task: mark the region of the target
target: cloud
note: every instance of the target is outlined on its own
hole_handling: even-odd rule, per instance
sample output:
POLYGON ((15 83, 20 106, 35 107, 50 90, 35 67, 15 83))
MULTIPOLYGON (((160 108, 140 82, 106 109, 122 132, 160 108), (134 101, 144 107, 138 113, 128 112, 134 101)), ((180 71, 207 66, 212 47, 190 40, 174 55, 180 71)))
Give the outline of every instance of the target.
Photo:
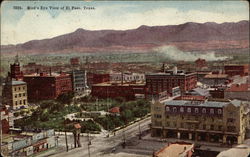
MULTIPOLYGON (((14 24, 6 22, 1 23, 1 45, 10 44, 14 44, 26 42, 30 40, 48 38, 72 32, 79 28, 90 30, 94 30, 111 29, 120 30, 133 29, 143 25, 153 26, 158 25, 174 25, 189 22, 215 22, 219 23, 228 22, 236 22, 242 20, 248 20, 249 18, 248 12, 235 14, 228 12, 210 12, 198 10, 190 10, 186 12, 178 10, 177 8, 159 7, 146 10, 141 8, 143 6, 115 5, 105 6, 96 6, 96 10, 84 10, 62 11, 54 18, 49 12, 40 10, 26 11, 17 24, 14 24), (138 7, 138 11, 127 11, 132 8, 134 9, 138 7)), ((3 21, 7 21, 6 16, 3 16, 3 21)))
POLYGON ((184 52, 180 50, 175 47, 171 46, 161 46, 163 47, 155 48, 154 50, 155 52, 160 54, 162 56, 167 58, 168 59, 179 61, 181 60, 186 61, 194 61, 198 59, 199 58, 206 59, 208 61, 224 60, 228 58, 226 57, 220 57, 216 56, 214 52, 200 53, 188 52, 184 52))

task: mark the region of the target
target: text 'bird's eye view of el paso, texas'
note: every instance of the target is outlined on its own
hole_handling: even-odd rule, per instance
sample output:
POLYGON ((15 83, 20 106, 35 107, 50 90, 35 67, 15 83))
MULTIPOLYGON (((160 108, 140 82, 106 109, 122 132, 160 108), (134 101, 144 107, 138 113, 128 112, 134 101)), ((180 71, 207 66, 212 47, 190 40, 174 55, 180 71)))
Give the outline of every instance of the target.
POLYGON ((0 157, 157 157, 250 157, 250 76, 249 27, 249 2, 243 0, 231 1, 99 1, 34 1, 2 1, 1 6, 1 23, 0 110, 0 157))

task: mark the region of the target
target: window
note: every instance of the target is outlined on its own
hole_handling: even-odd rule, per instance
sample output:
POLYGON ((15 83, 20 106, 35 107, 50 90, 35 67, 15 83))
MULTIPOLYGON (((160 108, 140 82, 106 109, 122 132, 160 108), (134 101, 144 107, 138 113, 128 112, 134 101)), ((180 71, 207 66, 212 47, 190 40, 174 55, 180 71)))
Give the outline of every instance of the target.
POLYGON ((25 93, 23 93, 23 96, 25 96, 25 93))
POLYGON ((214 130, 214 125, 211 125, 210 128, 212 130, 214 130))
POLYGON ((18 105, 18 103, 19 102, 15 101, 15 105, 18 105))
POLYGON ((22 100, 20 100, 19 102, 20 106, 22 104, 22 100))
POLYGON ((187 112, 190 113, 191 113, 191 108, 187 108, 187 112))
POLYGON ((180 112, 184 112, 184 108, 182 106, 180 109, 180 112))
POLYGON ((218 114, 222 114, 222 110, 220 109, 218 109, 218 114))
POLYGON ((166 111, 169 112, 170 110, 170 108, 168 107, 166 107, 166 111))
POLYGON ((23 94, 19 93, 19 97, 23 96, 21 95, 23 94))
POLYGON ((19 90, 21 90, 21 87, 19 87, 19 90))
POLYGON ((177 108, 175 106, 173 109, 173 112, 177 112, 177 108))
POLYGON ((214 114, 214 109, 210 109, 210 114, 214 114))
POLYGON ((220 124, 218 127, 219 132, 220 131, 222 130, 222 126, 220 124))
POLYGON ((15 98, 17 98, 17 94, 15 94, 15 98))
POLYGON ((23 90, 25 90, 25 86, 24 85, 23 90))
POLYGON ((204 107, 202 110, 202 113, 206 114, 204 113, 206 113, 206 109, 204 107))
POLYGON ((206 130, 206 125, 204 123, 203 128, 203 130, 206 130))
POLYGON ((199 109, 197 108, 195 108, 195 113, 199 113, 199 109))
POLYGON ((23 100, 23 104, 26 105, 26 100, 23 100))

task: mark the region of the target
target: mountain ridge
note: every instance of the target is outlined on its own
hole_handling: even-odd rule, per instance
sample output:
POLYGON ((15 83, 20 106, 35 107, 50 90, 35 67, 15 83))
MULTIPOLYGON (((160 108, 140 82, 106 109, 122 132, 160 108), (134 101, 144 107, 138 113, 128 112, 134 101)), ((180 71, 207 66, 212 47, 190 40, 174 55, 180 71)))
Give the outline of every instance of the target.
POLYGON ((142 25, 138 28, 126 30, 87 30, 82 28, 78 28, 73 32, 46 39, 28 41, 22 44, 12 45, 2 45, 1 48, 3 53, 11 52, 15 51, 16 52, 28 54, 31 53, 57 53, 70 51, 83 52, 109 51, 136 50, 146 51, 156 47, 170 45, 186 51, 230 48, 249 48, 249 21, 244 20, 237 22, 227 22, 219 24, 214 22, 199 23, 189 22, 178 25, 150 26, 142 25))

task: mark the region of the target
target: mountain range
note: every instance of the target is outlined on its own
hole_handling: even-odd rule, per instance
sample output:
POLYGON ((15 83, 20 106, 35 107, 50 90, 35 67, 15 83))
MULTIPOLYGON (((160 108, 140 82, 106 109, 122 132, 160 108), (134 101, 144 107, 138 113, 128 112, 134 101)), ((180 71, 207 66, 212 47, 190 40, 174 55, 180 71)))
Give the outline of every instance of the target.
POLYGON ((201 23, 196 23, 190 22, 178 25, 156 26, 148 26, 142 25, 136 29, 126 30, 95 30, 93 31, 80 28, 73 32, 48 39, 28 41, 22 44, 12 45, 2 45, 1 48, 2 53, 15 53, 17 52, 25 54, 54 53, 66 53, 77 52, 81 53, 88 52, 108 52, 117 51, 140 52, 149 51, 154 48, 168 45, 175 46, 179 49, 185 51, 200 51, 242 48, 249 48, 249 21, 241 21, 234 23, 230 22, 219 24, 213 22, 201 23))

